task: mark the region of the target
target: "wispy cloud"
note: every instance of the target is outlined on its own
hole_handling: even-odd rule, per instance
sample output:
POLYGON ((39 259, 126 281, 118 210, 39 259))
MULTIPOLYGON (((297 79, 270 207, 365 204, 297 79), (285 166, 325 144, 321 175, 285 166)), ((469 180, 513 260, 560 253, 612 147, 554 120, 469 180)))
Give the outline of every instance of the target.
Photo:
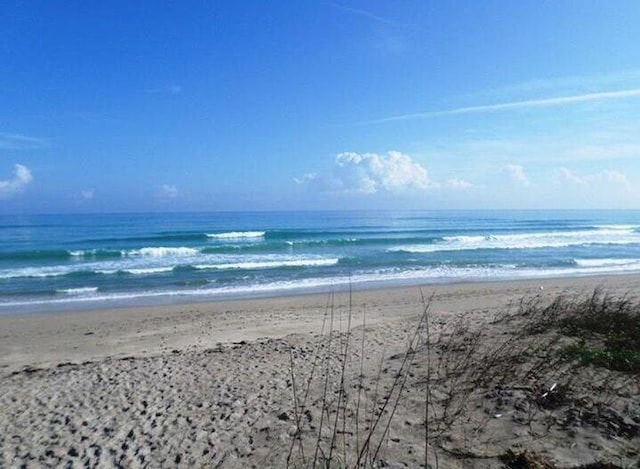
POLYGON ((171 94, 176 95, 182 93, 183 89, 181 85, 173 84, 162 86, 145 90, 146 93, 151 94, 171 94))
POLYGON ((28 184, 34 179, 30 171, 26 166, 19 164, 15 164, 14 167, 13 177, 7 180, 0 180, 0 198, 7 198, 21 191, 28 184))
POLYGON ((509 84, 476 92, 471 93, 465 96, 471 97, 516 95, 526 93, 531 93, 551 90, 557 93, 571 94, 579 94, 582 92, 594 92, 600 90, 613 87, 622 88, 630 88, 636 85, 640 79, 640 69, 632 69, 630 70, 616 71, 594 75, 578 75, 533 79, 521 82, 509 84))
POLYGON ((485 105, 461 107, 446 110, 432 111, 399 115, 363 122, 360 124, 378 124, 399 121, 431 118, 478 113, 488 113, 499 112, 523 109, 529 109, 558 106, 563 106, 580 103, 640 97, 640 88, 623 90, 601 92, 567 96, 507 102, 485 105))
POLYGON ((318 175, 317 173, 307 173, 298 178, 293 178, 293 180, 296 184, 300 185, 310 183, 317 180, 319 176, 318 175))
POLYGON ((626 175, 620 171, 609 169, 596 173, 583 176, 579 176, 564 166, 558 169, 561 182, 578 186, 584 186, 590 184, 599 184, 606 183, 621 188, 630 188, 631 184, 626 175))
POLYGON ((566 183, 578 185, 586 185, 586 179, 577 175, 572 171, 565 167, 562 167, 558 170, 561 180, 566 183))
POLYGON ((95 190, 93 189, 84 189, 86 190, 81 190, 80 195, 80 197, 84 200, 89 201, 93 199, 95 194, 95 190))
POLYGON ((328 3, 333 7, 340 10, 368 19, 375 22, 387 25, 397 26, 400 24, 390 19, 388 19, 380 16, 365 10, 356 8, 349 7, 342 5, 334 3, 328 3))
POLYGON ((445 187, 447 187, 454 190, 465 190, 474 187, 473 183, 470 182, 463 179, 457 178, 453 178, 448 180, 447 181, 445 187))
POLYGON ((45 147, 49 144, 46 140, 38 138, 26 136, 21 134, 3 133, 0 132, 0 149, 11 150, 23 150, 36 149, 45 147))

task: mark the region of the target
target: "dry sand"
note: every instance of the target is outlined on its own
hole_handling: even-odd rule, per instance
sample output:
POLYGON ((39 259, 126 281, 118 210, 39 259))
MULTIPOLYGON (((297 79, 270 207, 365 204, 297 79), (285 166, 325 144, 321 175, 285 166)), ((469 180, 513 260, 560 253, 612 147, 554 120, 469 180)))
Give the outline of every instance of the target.
MULTIPOLYGON (((332 458, 337 468, 359 450, 393 386, 395 375, 423 310, 419 287, 353 292, 350 339, 347 343, 349 295, 337 294, 333 300, 333 331, 330 335, 329 294, 128 309, 8 316, 0 316, 0 467, 285 467, 289 453, 294 464, 312 460, 321 419, 324 426, 321 449, 328 453, 335 427, 337 446, 332 458), (335 411, 322 409, 340 402, 342 390, 348 394, 340 423, 334 425, 335 411), (348 342, 346 373, 341 373, 342 353, 348 342), (311 372, 314 376, 307 396, 306 384, 311 372)), ((442 467, 505 467, 497 457, 508 449, 534 451, 563 468, 605 459, 630 468, 638 458, 640 411, 638 379, 622 386, 608 408, 613 425, 628 431, 603 432, 596 422, 590 426, 578 417, 576 426, 562 421, 548 409, 521 409, 523 389, 493 390, 504 395, 469 396, 475 414, 489 417, 480 425, 481 417, 467 418, 465 425, 455 427, 431 449, 430 465, 442 467)), ((598 286, 617 294, 638 292, 640 276, 621 276, 466 284, 422 287, 426 296, 431 296, 431 320, 434 337, 462 315, 468 319, 467 327, 488 331, 496 313, 525 296, 541 295, 547 299, 564 292, 587 292, 598 286)), ((374 463, 380 467, 418 467, 424 460, 424 379, 426 355, 411 360, 412 370, 388 431, 382 435, 374 463)), ((603 379, 597 372, 584 374, 586 381, 603 379)), ((383 416, 392 414, 390 406, 382 411, 383 416)), ((496 336, 509 332, 496 329, 496 336)))

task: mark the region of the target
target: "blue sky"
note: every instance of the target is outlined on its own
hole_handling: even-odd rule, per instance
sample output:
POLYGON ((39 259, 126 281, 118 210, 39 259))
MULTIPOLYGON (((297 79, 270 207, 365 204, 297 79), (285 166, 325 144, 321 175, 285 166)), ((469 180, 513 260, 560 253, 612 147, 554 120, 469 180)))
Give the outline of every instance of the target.
POLYGON ((301 1, 116 2, 1 2, 0 15, 0 213, 211 210, 336 209, 343 208, 638 208, 640 197, 640 1, 388 1, 301 1))

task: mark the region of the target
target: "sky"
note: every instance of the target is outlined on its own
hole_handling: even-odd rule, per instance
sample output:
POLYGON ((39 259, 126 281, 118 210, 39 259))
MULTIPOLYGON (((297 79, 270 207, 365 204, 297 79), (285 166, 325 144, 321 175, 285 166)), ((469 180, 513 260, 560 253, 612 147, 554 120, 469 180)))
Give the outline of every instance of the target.
POLYGON ((48 213, 152 211, 367 209, 640 208, 640 2, 634 0, 436 1, 153 1, 65 2, 5 0, 0 7, 0 213, 48 213))

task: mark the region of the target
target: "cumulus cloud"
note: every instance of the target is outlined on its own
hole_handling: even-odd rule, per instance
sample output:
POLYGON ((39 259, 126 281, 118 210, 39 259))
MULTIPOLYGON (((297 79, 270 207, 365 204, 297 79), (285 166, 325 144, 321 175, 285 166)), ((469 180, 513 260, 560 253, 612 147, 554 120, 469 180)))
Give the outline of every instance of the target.
POLYGON ((28 184, 34 179, 30 171, 26 166, 19 164, 15 164, 14 167, 13 177, 7 180, 0 180, 0 197, 9 197, 21 191, 28 184))
POLYGON ((531 183, 525 173, 524 168, 520 165, 510 164, 505 167, 505 169, 508 173, 513 181, 521 185, 530 187, 531 183))
POLYGON ((161 193, 161 195, 166 198, 174 198, 178 196, 178 189, 173 185, 164 184, 160 187, 161 193))
POLYGON ((427 170, 409 156, 396 151, 391 151, 384 155, 373 153, 364 153, 346 152, 336 155, 333 168, 332 174, 327 176, 309 173, 293 180, 298 184, 306 184, 313 185, 321 190, 335 192, 368 194, 385 193, 400 193, 415 190, 424 190, 430 186, 427 170))

